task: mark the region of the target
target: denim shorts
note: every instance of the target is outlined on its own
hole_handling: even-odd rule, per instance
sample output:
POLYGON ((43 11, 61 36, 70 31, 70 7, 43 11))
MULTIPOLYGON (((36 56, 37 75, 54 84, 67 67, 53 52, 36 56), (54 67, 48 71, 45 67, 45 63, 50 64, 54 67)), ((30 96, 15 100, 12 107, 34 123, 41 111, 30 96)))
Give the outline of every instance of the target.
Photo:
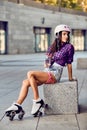
POLYGON ((57 81, 58 82, 59 82, 63 71, 63 66, 61 66, 56 63, 55 63, 49 68, 45 68, 44 71, 47 72, 52 73, 55 77, 57 81))

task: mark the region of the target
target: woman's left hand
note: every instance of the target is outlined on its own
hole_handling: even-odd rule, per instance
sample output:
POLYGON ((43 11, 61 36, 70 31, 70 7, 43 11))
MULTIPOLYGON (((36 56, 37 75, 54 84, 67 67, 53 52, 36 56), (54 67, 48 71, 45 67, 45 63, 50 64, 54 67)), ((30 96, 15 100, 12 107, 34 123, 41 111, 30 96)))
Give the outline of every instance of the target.
POLYGON ((73 77, 75 78, 69 79, 69 81, 77 81, 77 78, 73 77))

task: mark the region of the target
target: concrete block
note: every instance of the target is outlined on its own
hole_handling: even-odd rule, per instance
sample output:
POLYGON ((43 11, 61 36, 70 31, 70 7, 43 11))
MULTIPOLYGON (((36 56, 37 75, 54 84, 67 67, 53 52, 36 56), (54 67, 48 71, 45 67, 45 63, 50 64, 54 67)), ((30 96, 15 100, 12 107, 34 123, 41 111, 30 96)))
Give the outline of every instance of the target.
POLYGON ((73 114, 78 113, 78 86, 77 81, 73 81, 71 82, 67 80, 61 80, 60 83, 50 84, 45 84, 43 88, 44 90, 44 99, 45 103, 47 103, 49 107, 45 111, 46 114, 73 114))
POLYGON ((77 61, 77 69, 87 69, 87 58, 78 58, 77 61))

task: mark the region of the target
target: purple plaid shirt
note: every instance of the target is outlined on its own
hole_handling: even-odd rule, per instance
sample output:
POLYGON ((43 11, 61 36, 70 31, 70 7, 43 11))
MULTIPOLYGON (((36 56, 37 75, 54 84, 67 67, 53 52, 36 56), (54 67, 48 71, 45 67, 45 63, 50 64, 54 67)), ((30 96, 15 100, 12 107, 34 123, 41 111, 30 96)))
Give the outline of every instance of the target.
MULTIPOLYGON (((58 52, 55 52, 53 57, 52 58, 52 64, 55 62, 60 65, 63 66, 65 66, 67 64, 71 64, 73 61, 74 52, 74 48, 72 44, 68 43, 67 45, 67 43, 63 43, 62 47, 61 48, 58 52)), ((47 52, 49 55, 50 52, 50 48, 52 47, 49 47, 47 52)))

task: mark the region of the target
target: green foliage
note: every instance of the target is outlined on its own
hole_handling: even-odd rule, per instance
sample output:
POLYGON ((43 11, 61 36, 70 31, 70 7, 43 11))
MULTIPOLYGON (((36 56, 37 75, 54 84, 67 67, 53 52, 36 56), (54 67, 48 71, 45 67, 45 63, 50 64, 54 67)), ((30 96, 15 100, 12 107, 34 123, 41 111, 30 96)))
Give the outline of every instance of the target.
POLYGON ((77 0, 33 0, 37 2, 38 1, 42 3, 50 5, 59 6, 65 8, 75 9, 78 10, 82 10, 82 8, 77 2, 77 0))
POLYGON ((75 2, 72 0, 61 0, 61 7, 69 8, 74 9, 78 6, 77 2, 75 2))

